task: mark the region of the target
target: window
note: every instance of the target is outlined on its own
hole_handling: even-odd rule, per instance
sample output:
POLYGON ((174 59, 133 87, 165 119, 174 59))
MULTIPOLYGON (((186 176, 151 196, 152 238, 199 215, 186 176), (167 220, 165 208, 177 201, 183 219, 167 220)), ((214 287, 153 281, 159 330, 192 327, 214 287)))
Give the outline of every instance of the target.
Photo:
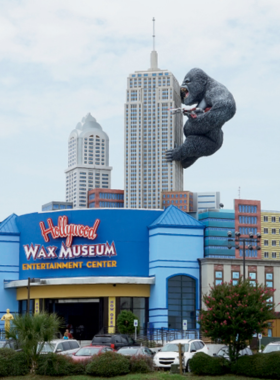
POLYGON ((145 327, 146 319, 146 299, 143 297, 121 297, 120 300, 120 310, 129 310, 133 312, 139 319, 139 324, 140 328, 145 327))
POLYGON ((276 240, 272 240, 272 246, 276 246, 276 240))
POLYGON ((215 271, 215 285, 218 285, 222 284, 223 280, 223 271, 215 271))
POLYGON ((271 231, 272 234, 276 234, 276 229, 274 227, 271 231))
POLYGON ((264 222, 268 222, 268 216, 264 216, 264 218, 263 216, 264 220, 263 218, 264 222))
POLYGON ((238 281, 240 277, 240 272, 238 271, 232 271, 232 283, 233 285, 237 285, 238 283, 238 281))
POLYGON ((251 272, 249 271, 250 284, 254 286, 256 286, 257 277, 257 273, 255 272, 251 272))
POLYGON ((173 277, 168 280, 168 327, 182 330, 182 324, 183 320, 188 319, 188 329, 194 329, 196 325, 196 285, 195 280, 188 276, 183 275, 173 277))
POLYGON ((269 258, 269 252, 264 252, 264 258, 269 258))
POLYGON ((271 222, 276 222, 276 217, 272 216, 271 218, 271 222))
POLYGON ((276 256, 276 252, 272 252, 272 258, 276 258, 277 254, 276 256))
POLYGON ((268 240, 264 240, 264 246, 268 246, 269 244, 268 245, 268 240))
POLYGON ((271 272, 267 272, 265 273, 266 287, 271 288, 273 288, 273 273, 271 272))
POLYGON ((268 228, 264 228, 263 232, 264 231, 263 233, 265 234, 268 234, 268 228))

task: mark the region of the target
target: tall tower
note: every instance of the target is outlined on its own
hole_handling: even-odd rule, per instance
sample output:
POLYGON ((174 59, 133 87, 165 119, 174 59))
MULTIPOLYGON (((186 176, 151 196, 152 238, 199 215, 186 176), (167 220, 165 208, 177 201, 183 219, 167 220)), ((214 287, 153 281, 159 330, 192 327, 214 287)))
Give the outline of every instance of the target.
POLYGON ((161 208, 161 191, 183 191, 183 169, 180 162, 167 163, 165 157, 166 150, 171 149, 183 143, 183 118, 181 114, 172 115, 167 109, 181 107, 180 86, 174 75, 169 70, 162 70, 158 68, 158 58, 153 39, 153 50, 151 54, 151 68, 145 71, 137 71, 129 76, 127 80, 127 97, 125 105, 125 121, 124 125, 125 133, 124 169, 125 175, 125 181, 124 185, 125 195, 124 203, 126 208, 161 208))
POLYGON ((109 166, 109 138, 89 112, 70 134, 68 141, 68 167, 65 171, 66 175, 66 202, 73 202, 73 208, 87 208, 87 191, 95 188, 102 188, 111 189, 111 173, 112 167, 109 166))

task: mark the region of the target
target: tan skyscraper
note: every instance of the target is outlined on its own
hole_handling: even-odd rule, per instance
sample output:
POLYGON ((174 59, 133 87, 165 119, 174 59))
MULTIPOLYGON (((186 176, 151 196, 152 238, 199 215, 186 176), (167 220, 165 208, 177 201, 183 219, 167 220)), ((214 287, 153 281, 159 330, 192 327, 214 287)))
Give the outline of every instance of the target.
POLYGON ((166 150, 171 149, 183 143, 183 122, 181 114, 171 115, 169 108, 177 108, 181 106, 180 93, 180 86, 174 75, 169 70, 162 70, 158 68, 156 49, 151 52, 151 68, 145 71, 137 71, 129 76, 127 80, 127 97, 125 105, 125 171, 125 181, 124 185, 125 195, 124 204, 126 208, 161 208, 161 191, 183 191, 183 170, 179 162, 166 163, 165 156, 166 150))

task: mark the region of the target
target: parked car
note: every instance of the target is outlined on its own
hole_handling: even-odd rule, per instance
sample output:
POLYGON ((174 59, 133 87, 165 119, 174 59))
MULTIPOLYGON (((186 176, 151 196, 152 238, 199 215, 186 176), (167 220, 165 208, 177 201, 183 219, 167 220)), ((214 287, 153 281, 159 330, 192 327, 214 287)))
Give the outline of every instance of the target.
POLYGON ((72 355, 72 359, 75 361, 80 361, 88 359, 95 355, 102 353, 104 353, 110 351, 115 351, 115 350, 107 346, 86 346, 81 348, 78 351, 72 355))
POLYGON ((9 348, 13 350, 20 351, 21 351, 18 346, 17 342, 15 340, 11 339, 6 339, 8 340, 0 340, 0 348, 9 348))
POLYGON ((179 364, 179 348, 178 344, 180 343, 182 344, 183 360, 183 365, 186 371, 190 371, 189 365, 189 361, 193 356, 197 352, 203 352, 208 354, 208 348, 202 340, 196 339, 185 339, 183 340, 175 340, 171 342, 166 344, 160 351, 155 354, 154 359, 154 366, 158 368, 170 368, 172 364, 179 364))
POLYGON ((69 340, 57 339, 58 340, 53 340, 49 342, 45 342, 41 351, 41 354, 54 353, 56 353, 66 355, 70 355, 76 352, 80 347, 79 342, 73 339, 69 340))
MULTIPOLYGON (((228 346, 223 346, 218 352, 213 354, 213 356, 216 356, 223 357, 228 360, 230 360, 229 355, 229 350, 228 346)), ((239 356, 253 355, 253 354, 252 350, 248 347, 245 348, 239 351, 239 356)))
POLYGON ((263 350, 262 353, 267 353, 276 351, 280 351, 280 341, 275 341, 277 342, 272 342, 267 345, 266 346, 263 350))
POLYGON ((126 347, 123 347, 118 350, 118 353, 123 355, 126 356, 136 356, 140 355, 147 356, 151 358, 155 355, 154 354, 148 347, 143 346, 139 347, 135 346, 130 346, 126 347))
POLYGON ((128 335, 124 334, 98 334, 93 337, 91 344, 93 346, 97 345, 108 346, 112 348, 117 350, 122 347, 127 346, 140 346, 135 340, 128 335))

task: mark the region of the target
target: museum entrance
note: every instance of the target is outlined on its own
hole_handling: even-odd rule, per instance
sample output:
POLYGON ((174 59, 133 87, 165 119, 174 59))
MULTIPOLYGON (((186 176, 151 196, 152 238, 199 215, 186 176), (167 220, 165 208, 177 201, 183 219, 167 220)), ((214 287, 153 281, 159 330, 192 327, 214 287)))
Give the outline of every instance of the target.
POLYGON ((62 337, 67 327, 72 334, 74 339, 81 340, 92 340, 93 336, 99 332, 103 326, 103 298, 94 298, 90 299, 45 299, 45 310, 51 313, 55 313, 63 319, 64 327, 61 331, 62 337))

